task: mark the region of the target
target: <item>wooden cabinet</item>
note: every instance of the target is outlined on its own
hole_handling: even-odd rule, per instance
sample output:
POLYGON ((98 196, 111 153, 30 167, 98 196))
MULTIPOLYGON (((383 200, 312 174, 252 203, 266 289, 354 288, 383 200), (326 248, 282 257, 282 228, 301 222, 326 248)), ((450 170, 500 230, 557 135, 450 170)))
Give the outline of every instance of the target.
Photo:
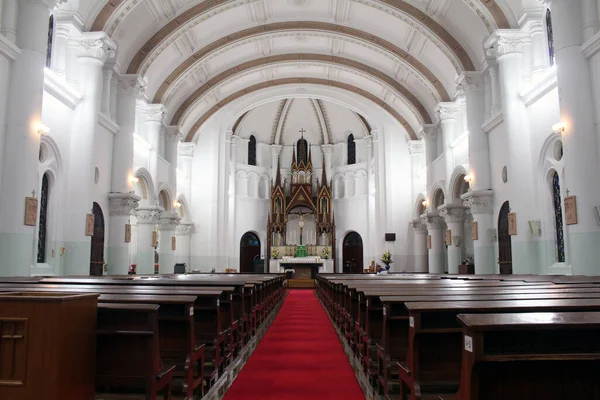
POLYGON ((98 294, 81 295, 57 293, 7 293, 0 295, 0 399, 21 400, 41 399, 52 400, 64 400, 68 399, 89 400, 94 399, 94 376, 96 345, 96 331, 98 294))
POLYGON ((458 273, 462 275, 464 275, 475 274, 474 265, 472 265, 460 264, 458 273))

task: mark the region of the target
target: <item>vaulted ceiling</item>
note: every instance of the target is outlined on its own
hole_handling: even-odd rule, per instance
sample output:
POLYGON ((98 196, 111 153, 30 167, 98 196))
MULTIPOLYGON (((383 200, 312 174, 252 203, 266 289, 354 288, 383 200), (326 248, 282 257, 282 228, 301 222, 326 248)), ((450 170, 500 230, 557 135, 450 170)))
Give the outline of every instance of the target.
POLYGON ((484 60, 482 41, 495 29, 515 27, 525 0, 111 0, 80 0, 62 3, 59 8, 74 10, 81 15, 86 30, 106 32, 118 44, 116 69, 122 73, 144 75, 148 81, 147 95, 150 101, 164 104, 169 111, 167 123, 182 125, 188 141, 192 139, 204 122, 237 99, 281 85, 320 85, 357 96, 379 107, 405 127, 407 137, 415 138, 420 125, 433 121, 436 103, 454 98, 456 76, 464 71, 477 70, 484 60))

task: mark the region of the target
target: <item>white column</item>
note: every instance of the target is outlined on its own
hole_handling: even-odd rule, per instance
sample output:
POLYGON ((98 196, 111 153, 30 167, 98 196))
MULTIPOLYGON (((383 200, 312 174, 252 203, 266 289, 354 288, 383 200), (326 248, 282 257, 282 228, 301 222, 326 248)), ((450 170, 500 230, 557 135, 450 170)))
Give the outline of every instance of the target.
POLYGON ((61 77, 66 78, 66 66, 67 58, 68 40, 70 32, 69 25, 63 22, 55 14, 54 27, 54 36, 52 46, 51 66, 54 72, 61 77))
MULTIPOLYGON (((178 160, 179 169, 181 172, 181 178, 178 182, 178 191, 184 194, 187 200, 191 198, 191 189, 192 169, 192 165, 195 147, 195 144, 190 142, 179 142, 178 147, 179 147, 178 151, 179 161, 178 160)), ((186 210, 188 214, 191 210, 186 210)))
POLYGON ((177 186, 178 153, 178 143, 182 136, 181 130, 179 126, 170 126, 165 129, 166 140, 165 159, 170 163, 169 172, 169 184, 171 189, 175 196, 179 193, 177 186))
MULTIPOLYGON (((321 145, 322 152, 325 159, 325 164, 326 168, 327 178, 331 181, 333 178, 331 170, 332 164, 332 153, 333 147, 329 144, 324 144, 326 145, 321 145)), ((371 141, 371 145, 372 147, 372 143, 371 141)), ((369 146, 369 144, 366 145, 369 146)), ((373 138, 369 139, 370 140, 373 138)), ((372 163, 371 166, 372 168, 372 163)))
POLYGON ((175 237, 175 231, 181 219, 177 214, 171 213, 162 213, 159 219, 160 236, 159 249, 159 257, 160 273, 173 273, 174 271, 176 249, 173 251, 172 238, 175 237))
POLYGON ((75 110, 71 128, 70 157, 69 161, 68 178, 69 192, 78 194, 69 198, 69 217, 65 222, 65 239, 64 273, 68 275, 80 275, 89 273, 90 248, 90 237, 85 236, 86 216, 91 210, 93 206, 95 159, 94 154, 96 150, 95 145, 97 123, 100 110, 102 93, 102 77, 103 65, 108 58, 114 57, 116 46, 104 32, 96 32, 83 34, 78 43, 78 67, 79 71, 78 86, 83 98, 75 110))
MULTIPOLYGON (((375 192, 376 194, 374 174, 375 176, 374 165, 373 138, 372 135, 365 137, 366 145, 367 182, 367 204, 368 230, 369 234, 367 238, 362 238, 366 243, 367 248, 371 250, 371 254, 365 254, 370 257, 376 250, 374 249, 375 245, 376 229, 376 217, 377 219, 376 209, 375 192)), ((331 162, 331 145, 324 151, 325 160, 327 166, 328 158, 331 162)), ((344 183, 345 189, 344 195, 347 196, 347 185, 344 183)), ((341 261, 342 253, 341 245, 339 255, 341 261)), ((329 179, 334 178, 329 175, 328 174, 329 179)))
POLYGON ((180 223, 175 230, 175 234, 177 238, 176 263, 186 263, 189 272, 191 266, 190 261, 191 236, 194 232, 194 224, 190 223, 180 223))
POLYGON ((154 274, 154 261, 155 249, 152 245, 152 239, 153 233, 157 228, 159 221, 159 217, 163 210, 161 207, 139 207, 135 212, 137 219, 137 274, 154 274))
MULTIPOLYGON (((34 248, 36 227, 24 225, 25 205, 25 198, 32 195, 33 189, 39 192, 38 161, 40 142, 39 125, 41 121, 42 99, 47 38, 47 27, 51 2, 45 1, 24 1, 4 0, 1 33, 20 48, 20 53, 13 63, 8 81, 6 125, 1 128, 4 139, 2 161, 3 165, 0 192, 0 253, 2 257, 0 276, 29 275, 36 256, 34 248)), ((86 263, 89 270, 89 257, 86 263)))
POLYGON ((431 247, 428 252, 428 272, 434 274, 443 274, 445 270, 443 250, 443 222, 442 218, 434 214, 427 214, 421 218, 422 223, 427 226, 428 233, 431 238, 431 247))
POLYGON ((112 118, 110 111, 110 103, 112 95, 111 94, 114 64, 111 63, 105 67, 103 71, 103 84, 101 106, 101 113, 110 118, 112 118))
POLYGON ((166 114, 166 108, 161 104, 148 104, 141 111, 145 116, 147 127, 147 140, 150 145, 149 170, 153 180, 155 188, 158 188, 158 159, 160 147, 160 136, 164 118, 166 114))
POLYGON ((447 224, 447 228, 451 233, 452 242, 448 246, 447 252, 448 256, 448 274, 458 274, 458 267, 462 262, 464 255, 464 232, 465 211, 463 205, 445 205, 440 211, 440 215, 447 224))
POLYGON ((501 94, 499 84, 499 71, 498 66, 495 61, 490 64, 489 71, 491 82, 491 101, 492 99, 491 113, 492 117, 498 114, 501 110, 501 94))
POLYGON ((428 264, 427 234, 427 227, 420 220, 416 220, 411 223, 413 229, 414 247, 414 272, 418 272, 425 273, 429 271, 428 264))
POLYGON ((540 12, 535 14, 536 18, 532 19, 529 25, 529 30, 531 34, 533 63, 533 83, 536 84, 546 71, 550 64, 546 34, 545 16, 540 12))
POLYGON ((409 152, 411 159, 411 186, 412 190, 411 199, 413 202, 426 188, 426 178, 423 172, 425 165, 425 144, 423 140, 412 140, 408 142, 409 152))
POLYGON ((271 157, 272 155, 271 163, 272 169, 271 178, 274 183, 275 179, 275 178, 277 174, 277 168, 278 162, 283 146, 279 145, 272 144, 271 147, 271 157))
POLYGON ((445 161, 446 174, 445 175, 446 185, 450 185, 450 180, 454 167, 454 160, 452 148, 452 144, 456 137, 456 122, 457 118, 461 117, 462 109, 462 104, 454 103, 444 102, 446 103, 439 103, 437 109, 441 124, 443 144, 443 150, 445 161))
POLYGON ((438 130, 437 125, 424 125, 422 128, 421 134, 425 141, 426 166, 427 172, 426 187, 428 191, 434 183, 434 175, 433 162, 437 156, 437 138, 438 130))
MULTIPOLYGON (((496 266, 494 242, 490 242, 490 230, 494 229, 493 214, 493 194, 490 189, 489 191, 471 191, 466 195, 462 196, 465 200, 464 205, 469 208, 473 218, 473 222, 476 222, 477 228, 477 239, 473 240, 475 274, 492 274, 496 273, 496 266)), ((472 235, 472 231, 465 234, 472 235)))
POLYGON ((130 263, 130 242, 126 242, 125 233, 126 235, 126 225, 131 223, 131 212, 137 208, 140 197, 129 193, 108 193, 110 204, 110 214, 109 233, 108 238, 109 242, 107 252, 108 274, 113 275, 127 275, 130 263))
POLYGON ((516 214, 517 226, 517 235, 511 237, 513 270, 515 274, 538 273, 539 254, 536 240, 531 233, 528 221, 536 219, 538 211, 538 206, 535 202, 531 144, 526 106, 520 96, 520 92, 522 73, 522 57, 524 44, 530 39, 528 35, 516 30, 498 30, 486 42, 487 53, 496 57, 500 67, 500 83, 502 94, 502 105, 504 120, 504 127, 509 157, 507 162, 508 180, 511 189, 508 195, 511 211, 516 214))
POLYGON ((588 3, 583 0, 552 0, 551 4, 554 32, 557 74, 561 120, 565 127, 562 137, 564 149, 564 165, 565 177, 561 182, 561 189, 577 197, 578 224, 565 226, 567 245, 567 263, 572 265, 573 274, 596 275, 600 272, 598 261, 600 257, 600 228, 593 215, 594 207, 600 205, 600 181, 598 157, 599 144, 594 125, 594 101, 593 92, 589 66, 581 51, 580 46, 583 42, 582 28, 588 17, 582 17, 584 11, 589 11, 583 6, 588 3))

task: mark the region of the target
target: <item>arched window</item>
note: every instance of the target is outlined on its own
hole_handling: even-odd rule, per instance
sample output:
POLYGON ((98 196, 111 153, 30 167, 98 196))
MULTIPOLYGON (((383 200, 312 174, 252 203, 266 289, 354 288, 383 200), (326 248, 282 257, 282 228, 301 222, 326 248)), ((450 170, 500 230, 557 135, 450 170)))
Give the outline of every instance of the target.
POLYGON ((551 10, 547 8, 546 15, 546 25, 547 33, 548 47, 549 53, 550 65, 553 66, 555 62, 554 46, 553 33, 552 21, 551 10))
POLYGON ((41 192, 39 221, 38 228, 38 239, 37 262, 40 263, 46 263, 46 251, 47 229, 47 215, 48 207, 49 185, 48 175, 44 173, 42 180, 41 192))
POLYGON ((48 34, 47 45, 46 63, 46 67, 50 68, 51 66, 52 47, 53 43, 54 25, 54 18, 52 14, 49 18, 48 34))
POLYGON ((255 135, 251 135, 248 144, 248 165, 256 166, 256 140, 254 136, 255 135))
POLYGON ((562 201, 561 193, 560 188, 560 182, 559 177, 556 171, 552 175, 552 183, 553 199, 555 219, 555 223, 557 254, 557 262, 565 262, 565 246, 563 224, 562 201))
POLYGON ((347 153, 348 165, 355 164, 356 162, 356 146, 353 134, 348 135, 347 153))
POLYGON ((305 139, 301 138, 303 139, 298 140, 297 145, 298 150, 297 151, 297 156, 298 160, 297 161, 298 163, 303 162, 307 165, 308 159, 308 143, 305 139))

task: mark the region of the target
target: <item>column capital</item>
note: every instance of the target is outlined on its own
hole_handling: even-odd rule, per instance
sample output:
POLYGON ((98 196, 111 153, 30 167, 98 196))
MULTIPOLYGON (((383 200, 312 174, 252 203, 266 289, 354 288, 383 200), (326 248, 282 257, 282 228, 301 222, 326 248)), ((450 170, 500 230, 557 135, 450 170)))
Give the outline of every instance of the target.
POLYGON ((470 209, 471 214, 489 214, 493 213, 493 190, 485 190, 481 191, 470 191, 460 197, 463 201, 464 206, 470 209))
POLYGON ((425 144, 423 140, 409 140, 408 143, 409 152, 411 155, 416 154, 423 154, 425 150, 425 144))
POLYGON ((444 205, 439 208, 440 216, 444 219, 446 223, 453 222, 464 222, 466 215, 465 211, 465 207, 461 205, 455 205, 451 204, 449 205, 444 205))
POLYGON ((499 59, 510 54, 522 54, 524 50, 523 48, 525 44, 531 41, 530 35, 519 30, 507 29, 500 29, 495 31, 494 31, 486 41, 484 45, 487 55, 499 59))
POLYGON ((146 117, 146 121, 162 123, 167 113, 167 108, 162 104, 141 104, 137 107, 139 112, 146 117))
POLYGON ((420 134, 420 136, 427 141, 433 140, 437 140, 438 130, 438 126, 434 124, 426 124, 421 127, 420 134))
POLYGON ((77 58, 82 59, 87 58, 97 60, 103 64, 109 59, 115 58, 117 46, 114 41, 104 32, 85 32, 79 37, 74 39, 77 46, 77 58))
POLYGON ((159 222, 160 230, 167 231, 174 231, 178 225, 181 220, 181 218, 178 214, 174 213, 168 213, 162 212, 159 217, 159 222))
POLYGON ((281 153, 283 146, 281 145, 273 144, 269 147, 271 147, 271 152, 273 157, 279 157, 281 153))
POLYGON ((181 139, 183 135, 180 126, 176 125, 172 126, 169 126, 165 127, 165 138, 169 141, 173 141, 177 142, 181 139))
POLYGON ((322 144, 321 147, 323 154, 331 154, 333 149, 333 146, 330 144, 322 144))
POLYGON ((485 92, 485 79, 483 74, 479 72, 465 71, 458 76, 456 81, 457 85, 457 90, 465 94, 473 93, 478 92, 485 92))
POLYGON ((193 157, 195 148, 195 143, 189 142, 179 142, 178 147, 178 154, 181 156, 189 157, 193 157))
POLYGON ((378 141, 379 139, 379 131, 375 129, 373 129, 372 131, 371 129, 370 136, 371 136, 373 141, 378 141))
POLYGON ((411 221, 411 225, 415 234, 426 234, 427 232, 427 226, 421 222, 422 221, 418 219, 416 220, 411 221))
POLYGON ((428 230, 440 230, 442 229, 444 224, 444 220, 436 213, 429 213, 422 216, 421 217, 421 223, 425 225, 426 225, 428 230))
POLYGON ((122 94, 133 95, 131 96, 142 98, 146 93, 147 84, 148 84, 147 80, 138 74, 123 74, 125 75, 117 74, 117 88, 118 94, 122 94))
POLYGON ((160 207, 140 207, 135 210, 135 215, 137 216, 137 220, 138 224, 156 225, 159 222, 159 218, 164 209, 160 207))
POLYGON ((175 235, 178 236, 190 236, 193 232, 194 234, 195 227, 193 223, 180 223, 175 229, 175 235))
POLYGON ((138 206, 141 197, 132 193, 109 193, 108 195, 110 208, 109 215, 124 216, 129 216, 138 206))
POLYGON ((436 112, 441 120, 442 121, 453 119, 456 119, 462 111, 462 104, 455 102, 439 102, 436 108, 436 112))

